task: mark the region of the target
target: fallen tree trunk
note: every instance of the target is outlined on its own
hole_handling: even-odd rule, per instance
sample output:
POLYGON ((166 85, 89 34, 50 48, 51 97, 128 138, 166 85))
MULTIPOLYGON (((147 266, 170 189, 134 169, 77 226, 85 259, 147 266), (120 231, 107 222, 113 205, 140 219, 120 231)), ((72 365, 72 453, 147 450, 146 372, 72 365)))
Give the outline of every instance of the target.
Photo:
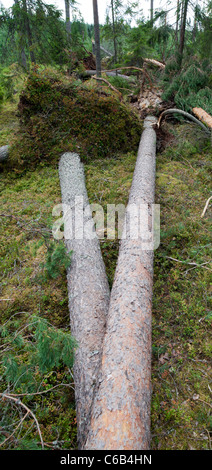
POLYGON ((99 240, 93 229, 91 209, 89 205, 85 184, 83 167, 77 154, 67 153, 61 157, 59 164, 59 173, 62 197, 65 212, 64 221, 67 252, 73 251, 70 268, 68 269, 67 276, 69 303, 71 331, 78 343, 75 355, 74 370, 75 392, 79 449, 86 438, 95 385, 101 362, 102 347, 105 330, 106 316, 108 311, 110 291, 100 248, 99 240))
POLYGON ((6 146, 0 147, 0 162, 1 162, 7 159, 9 155, 9 147, 7 144, 6 146))
POLYGON ((197 124, 209 135, 210 135, 210 130, 203 124, 197 119, 189 113, 186 112, 182 110, 180 110, 176 108, 171 108, 164 111, 163 111, 159 117, 157 124, 157 125, 159 129, 162 120, 166 115, 171 114, 175 114, 173 113, 179 114, 191 120, 197 124))
POLYGON ((207 113, 201 108, 198 108, 196 107, 192 109, 193 113, 198 117, 199 121, 200 119, 203 123, 207 124, 208 127, 212 129, 212 116, 211 116, 207 113))
MULTIPOLYGON (((118 73, 117 75, 115 71, 108 71, 102 70, 102 73, 104 73, 108 76, 117 77, 117 76, 126 80, 133 82, 135 81, 134 78, 129 76, 118 73)), ((86 70, 81 74, 82 78, 84 76, 91 76, 96 75, 96 70, 86 70)))
POLYGON ((142 135, 125 218, 126 236, 122 235, 116 272, 111 294, 110 304, 103 347, 102 363, 92 411, 91 423, 87 441, 83 449, 145 450, 150 448, 150 413, 151 391, 151 320, 153 269, 153 249, 145 250, 141 236, 131 238, 131 229, 135 230, 135 226, 129 226, 129 208, 135 207, 139 208, 141 204, 154 204, 156 153, 156 135, 152 126, 156 123, 156 118, 147 118, 145 122, 145 127, 142 135))

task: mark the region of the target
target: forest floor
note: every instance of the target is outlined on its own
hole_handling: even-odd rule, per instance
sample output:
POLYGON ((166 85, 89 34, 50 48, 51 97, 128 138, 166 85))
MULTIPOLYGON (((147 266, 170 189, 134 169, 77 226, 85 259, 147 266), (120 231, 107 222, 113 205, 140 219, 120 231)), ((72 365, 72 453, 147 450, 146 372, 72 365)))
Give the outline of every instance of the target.
MULTIPOLYGON (((169 121, 163 124, 163 130, 168 144, 159 148, 157 157, 156 202, 161 206, 161 244, 155 252, 154 269, 152 352, 152 449, 168 450, 198 450, 211 449, 212 422, 211 417, 211 396, 212 392, 211 375, 211 323, 212 317, 210 299, 211 263, 211 236, 210 231, 211 205, 201 219, 202 212, 208 198, 211 178, 211 147, 204 134, 194 124, 169 121)), ((65 269, 61 271, 59 276, 46 277, 48 243, 43 235, 51 230, 54 220, 52 208, 61 201, 58 168, 56 164, 48 165, 42 163, 34 169, 30 169, 21 175, 15 171, 2 172, 0 183, 0 222, 1 226, 0 255, 2 277, 0 295, 1 325, 7 324, 9 332, 2 334, 2 340, 0 392, 8 391, 12 394, 22 393, 21 400, 36 414, 46 449, 76 449, 76 423, 72 372, 68 367, 58 367, 44 376, 37 374, 37 393, 25 394, 12 380, 7 384, 3 376, 4 364, 5 336, 25 328, 23 318, 41 314, 56 328, 69 332, 68 300, 65 269)), ((90 201, 100 203, 105 209, 107 204, 126 204, 131 185, 136 159, 136 151, 123 155, 119 152, 107 158, 96 159, 85 164, 86 183, 90 201)), ((38 431, 31 414, 24 419, 24 413, 20 406, 0 400, 0 445, 3 449, 12 448, 19 449, 40 448, 38 431)), ((8 144, 12 139, 18 125, 17 101, 4 103, 0 116, 0 145, 8 144)), ((101 246, 110 285, 112 284, 118 253, 118 240, 101 240, 101 246)), ((16 357, 27 363, 27 350, 20 344, 16 344, 16 357)), ((57 266, 51 265, 53 273, 57 266)))

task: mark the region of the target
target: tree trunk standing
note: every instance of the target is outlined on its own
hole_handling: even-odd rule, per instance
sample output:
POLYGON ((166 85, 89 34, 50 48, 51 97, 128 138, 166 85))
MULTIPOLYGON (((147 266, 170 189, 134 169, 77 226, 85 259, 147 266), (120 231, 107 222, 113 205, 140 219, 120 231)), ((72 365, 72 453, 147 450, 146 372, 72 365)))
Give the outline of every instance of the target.
POLYGON ((21 62, 21 66, 23 67, 26 72, 27 70, 27 65, 26 54, 24 48, 21 48, 20 58, 21 62))
POLYGON ((68 42, 70 42, 71 38, 71 29, 70 12, 70 0, 65 0, 65 13, 66 25, 66 29, 68 42))
POLYGON ((184 46, 185 44, 185 37, 186 23, 188 6, 189 0, 184 0, 184 2, 182 6, 182 17, 180 33, 180 42, 179 47, 180 63, 182 62, 184 46))
POLYGON ((99 24, 98 7, 97 0, 93 0, 93 5, 94 23, 95 42, 96 64, 97 74, 97 78, 101 76, 101 62, 100 43, 100 39, 99 24))
POLYGON ((178 44, 178 31, 179 25, 180 9, 180 0, 177 0, 177 4, 176 19, 176 24, 175 37, 176 47, 178 44))
MULTIPOLYGON (((153 249, 144 247, 142 236, 132 236, 131 228, 136 230, 134 223, 136 218, 130 216, 130 225, 127 211, 125 220, 126 234, 121 240, 118 261, 111 296, 103 348, 102 363, 93 406, 90 429, 85 447, 86 450, 100 449, 129 450, 145 450, 150 448, 150 413, 151 391, 151 321, 153 270, 153 249)), ((141 209, 141 204, 149 205, 154 204, 156 155, 156 134, 152 127, 156 122, 156 118, 149 118, 145 120, 145 125, 140 144, 129 199, 128 207, 141 209)))
POLYGON ((195 41, 197 32, 197 14, 198 4, 198 0, 196 2, 196 3, 194 15, 194 23, 192 35, 192 40, 195 41))
POLYGON ((150 0, 150 19, 153 24, 154 9, 154 0, 150 0))
POLYGON ((99 210, 90 207, 86 190, 83 166, 77 154, 67 153, 61 157, 59 165, 59 173, 62 198, 62 202, 65 206, 64 223, 67 251, 72 251, 71 264, 67 276, 71 333, 76 338, 78 345, 75 353, 74 370, 75 394, 77 419, 78 441, 79 449, 86 440, 88 428, 90 424, 91 408, 93 402, 95 386, 101 363, 103 338, 105 333, 106 316, 108 312, 110 292, 104 264, 101 253, 100 242, 93 229, 92 220, 92 210, 99 210), (89 234, 93 235, 89 239, 89 234))
MULTIPOLYGON (((20 64, 24 69, 26 72, 27 68, 27 61, 26 54, 23 42, 23 33, 19 31, 17 31, 17 33, 19 37, 19 51, 20 49, 19 56, 19 60, 20 64)), ((19 5, 19 0, 14 0, 15 6, 20 8, 19 5)), ((16 13, 17 15, 17 11, 16 9, 16 13)))
POLYGON ((112 17, 113 34, 114 50, 114 61, 116 65, 117 62, 117 46, 116 35, 115 20, 114 3, 114 2, 115 1, 111 0, 112 17))
POLYGON ((33 46, 32 35, 29 20, 27 5, 27 0, 23 0, 23 4, 24 20, 24 24, 27 36, 28 41, 30 58, 32 63, 36 63, 35 55, 33 50, 33 46))

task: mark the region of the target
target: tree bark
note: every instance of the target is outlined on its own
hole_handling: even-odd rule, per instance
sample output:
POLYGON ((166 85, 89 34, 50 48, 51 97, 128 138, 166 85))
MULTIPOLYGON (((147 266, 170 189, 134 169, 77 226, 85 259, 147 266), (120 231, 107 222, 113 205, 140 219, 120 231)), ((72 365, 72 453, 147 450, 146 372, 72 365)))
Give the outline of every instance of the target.
POLYGON ((5 146, 0 147, 0 162, 2 162, 8 158, 9 154, 9 146, 7 145, 5 146))
POLYGON ((193 112, 203 123, 207 124, 208 127, 212 129, 212 116, 211 116, 207 113, 201 108, 196 107, 192 109, 193 112))
POLYGON ((25 17, 24 18, 24 24, 26 31, 28 41, 30 58, 32 63, 36 63, 36 60, 35 55, 33 50, 33 46, 32 35, 30 24, 28 14, 27 4, 27 0, 23 0, 23 9, 25 17))
POLYGON ((71 29, 70 12, 70 0, 65 0, 65 12, 66 26, 67 38, 69 42, 71 39, 71 29))
MULTIPOLYGON (((130 239, 127 210, 125 219, 126 227, 126 238, 122 237, 114 283, 112 289, 109 310, 103 347, 102 363, 92 413, 90 428, 87 441, 84 448, 91 450, 95 449, 136 450, 150 449, 150 413, 151 391, 151 317, 153 273, 153 250, 145 251, 143 245, 141 237, 130 239)), ((156 153, 156 134, 152 127, 156 122, 155 117, 145 120, 145 127, 141 140, 129 198, 128 208, 134 203, 138 208, 140 204, 154 204, 156 153)))
POLYGON ((67 276, 69 303, 71 331, 78 343, 75 356, 74 369, 75 392, 78 434, 78 444, 80 449, 85 440, 90 421, 91 406, 93 402, 95 385, 101 362, 102 348, 107 313, 108 311, 110 291, 101 252, 99 240, 96 235, 93 239, 86 239, 92 230, 88 228, 88 232, 81 233, 79 221, 83 217, 83 231, 92 220, 92 215, 85 186, 84 171, 78 155, 66 152, 61 158, 59 165, 59 173, 62 197, 62 201, 72 212, 66 213, 64 225, 67 239, 66 244, 68 252, 73 251, 70 268, 68 269, 67 276), (73 237, 69 230, 71 225, 74 230, 73 237))
POLYGON ((114 48, 114 62, 117 63, 117 45, 116 36, 115 19, 114 2, 114 0, 111 0, 112 17, 113 36, 114 48))
POLYGON ((97 77, 100 77, 101 75, 101 62, 100 43, 100 39, 99 24, 98 7, 97 0, 93 0, 93 5, 94 23, 95 42, 95 46, 96 58, 97 77))
POLYGON ((178 44, 178 32, 179 22, 180 6, 180 0, 177 0, 177 4, 176 19, 175 37, 175 41, 177 47, 178 44))
POLYGON ((153 24, 154 10, 154 0, 150 0, 150 19, 153 24))
POLYGON ((185 36, 186 24, 188 5, 188 0, 184 0, 184 2, 182 6, 182 19, 181 23, 180 38, 179 51, 181 62, 182 60, 183 53, 185 42, 185 36))

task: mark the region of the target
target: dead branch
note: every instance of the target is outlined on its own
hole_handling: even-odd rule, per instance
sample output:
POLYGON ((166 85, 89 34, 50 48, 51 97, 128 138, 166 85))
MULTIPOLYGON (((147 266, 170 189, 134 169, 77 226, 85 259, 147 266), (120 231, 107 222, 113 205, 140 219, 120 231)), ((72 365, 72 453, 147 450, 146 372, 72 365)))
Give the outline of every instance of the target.
POLYGON ((201 215, 201 218, 203 218, 206 212, 209 205, 209 203, 212 198, 212 196, 210 196, 206 202, 204 209, 201 215))
POLYGON ((18 430, 22 423, 28 415, 29 413, 29 411, 27 411, 27 413, 23 416, 18 425, 12 433, 12 434, 7 437, 1 444, 0 442, 0 447, 4 445, 5 445, 6 442, 11 439, 16 432, 18 430))
POLYGON ((53 390, 59 387, 67 387, 72 389, 73 391, 74 389, 74 387, 72 385, 68 384, 60 383, 62 384, 58 384, 52 387, 47 390, 39 391, 41 392, 24 393, 16 394, 10 393, 10 396, 13 397, 33 396, 38 395, 42 395, 52 391, 53 390))
POLYGON ((99 81, 103 81, 109 88, 118 94, 121 101, 123 100, 123 96, 119 90, 117 89, 112 85, 105 79, 101 77, 98 77, 94 75, 94 76, 91 77, 91 78, 99 81))
POLYGON ((24 408, 27 412, 27 414, 30 414, 35 422, 37 428, 41 443, 42 449, 44 449, 44 444, 42 436, 40 429, 40 427, 37 419, 33 412, 23 403, 18 399, 10 395, 4 393, 0 393, 0 396, 4 399, 2 400, 6 399, 10 401, 13 401, 18 405, 24 408))
POLYGON ((182 110, 175 108, 171 108, 164 111, 163 111, 159 117, 157 124, 157 127, 160 128, 161 122, 164 117, 169 114, 175 114, 173 113, 179 114, 191 120, 197 124, 209 135, 210 135, 210 130, 203 124, 200 121, 190 114, 182 110))

